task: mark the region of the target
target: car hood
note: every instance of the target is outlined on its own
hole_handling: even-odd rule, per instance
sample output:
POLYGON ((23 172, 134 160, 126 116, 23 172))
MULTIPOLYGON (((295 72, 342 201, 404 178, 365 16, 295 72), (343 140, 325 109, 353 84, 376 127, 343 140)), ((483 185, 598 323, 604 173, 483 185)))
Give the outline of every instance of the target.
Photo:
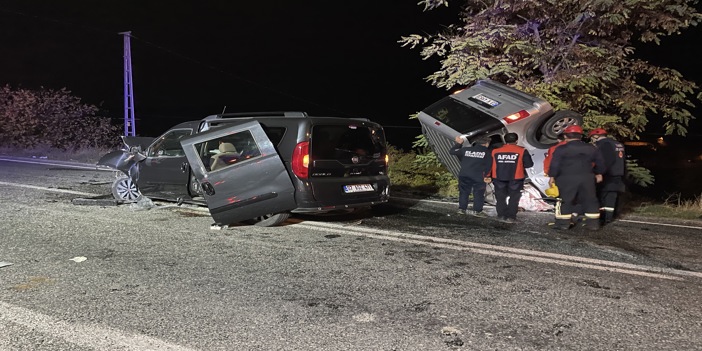
POLYGON ((97 165, 106 166, 120 171, 133 178, 136 182, 137 172, 135 165, 139 162, 147 158, 141 151, 146 149, 155 138, 137 137, 127 137, 123 136, 122 139, 125 147, 121 150, 118 150, 107 153, 98 160, 97 165))

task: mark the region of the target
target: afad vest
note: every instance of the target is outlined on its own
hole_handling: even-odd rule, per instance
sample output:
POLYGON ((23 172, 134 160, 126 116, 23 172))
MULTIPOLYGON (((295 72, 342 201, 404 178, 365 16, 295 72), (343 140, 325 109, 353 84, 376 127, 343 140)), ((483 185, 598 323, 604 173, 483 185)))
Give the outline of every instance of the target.
POLYGON ((524 158, 525 148, 512 144, 507 144, 492 151, 493 163, 492 171, 491 172, 492 178, 504 181, 526 178, 523 159, 524 158))

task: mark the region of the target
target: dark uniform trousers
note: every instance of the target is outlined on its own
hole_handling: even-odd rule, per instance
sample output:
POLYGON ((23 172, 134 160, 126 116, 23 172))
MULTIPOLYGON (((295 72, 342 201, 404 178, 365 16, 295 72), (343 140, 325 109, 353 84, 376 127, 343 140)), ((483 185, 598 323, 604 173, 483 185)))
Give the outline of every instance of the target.
POLYGON ((510 219, 515 219, 518 211, 518 206, 524 185, 524 179, 511 180, 507 181, 493 179, 493 181, 496 203, 496 210, 498 214, 510 219), (509 197, 509 201, 507 201, 507 197, 509 197))
POLYGON ((466 210, 468 203, 468 199, 471 193, 474 195, 473 203, 473 210, 477 212, 482 212, 484 205, 486 188, 486 184, 482 178, 478 182, 467 176, 458 176, 459 184, 459 209, 466 210))
POLYGON ((604 224, 612 222, 617 214, 619 194, 625 192, 625 185, 622 176, 609 176, 605 175, 602 183, 598 184, 600 205, 600 221, 604 224))
POLYGON ((566 228, 570 226, 572 214, 583 211, 586 218, 585 225, 595 228, 599 228, 599 201, 596 195, 596 184, 594 174, 590 173, 583 174, 563 175, 556 178, 556 182, 561 200, 560 209, 556 208, 556 226, 560 228, 566 228))

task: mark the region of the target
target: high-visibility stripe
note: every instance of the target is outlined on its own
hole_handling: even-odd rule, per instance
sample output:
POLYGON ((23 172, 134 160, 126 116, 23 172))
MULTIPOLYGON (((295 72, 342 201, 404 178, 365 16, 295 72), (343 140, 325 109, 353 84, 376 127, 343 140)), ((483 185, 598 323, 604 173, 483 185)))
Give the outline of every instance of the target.
POLYGON ((568 220, 571 219, 572 215, 570 214, 562 215, 564 214, 558 214, 554 216, 556 217, 554 218, 559 219, 564 219, 568 220))
POLYGON ((601 210, 603 210, 607 212, 614 212, 615 210, 615 208, 611 207, 602 207, 601 210))
POLYGON ((592 219, 596 219, 600 217, 600 214, 598 213, 585 213, 585 217, 588 218, 592 219))

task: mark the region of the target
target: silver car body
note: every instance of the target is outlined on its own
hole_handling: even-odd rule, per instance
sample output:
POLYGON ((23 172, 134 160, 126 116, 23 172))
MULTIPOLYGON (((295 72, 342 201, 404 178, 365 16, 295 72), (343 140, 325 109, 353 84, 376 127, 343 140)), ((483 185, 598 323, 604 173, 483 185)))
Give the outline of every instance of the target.
POLYGON ((519 136, 518 145, 526 147, 534 162, 534 167, 527 169, 528 180, 544 194, 549 185, 548 180, 543 171, 543 163, 548 148, 557 142, 557 136, 567 125, 582 124, 582 118, 576 113, 569 111, 555 111, 549 102, 492 80, 481 80, 471 87, 455 93, 426 108, 418 114, 423 133, 439 159, 456 177, 460 169, 459 160, 448 151, 455 143, 455 136, 464 135, 471 143, 479 136, 490 136, 492 148, 504 143, 504 135, 512 131, 519 136))

